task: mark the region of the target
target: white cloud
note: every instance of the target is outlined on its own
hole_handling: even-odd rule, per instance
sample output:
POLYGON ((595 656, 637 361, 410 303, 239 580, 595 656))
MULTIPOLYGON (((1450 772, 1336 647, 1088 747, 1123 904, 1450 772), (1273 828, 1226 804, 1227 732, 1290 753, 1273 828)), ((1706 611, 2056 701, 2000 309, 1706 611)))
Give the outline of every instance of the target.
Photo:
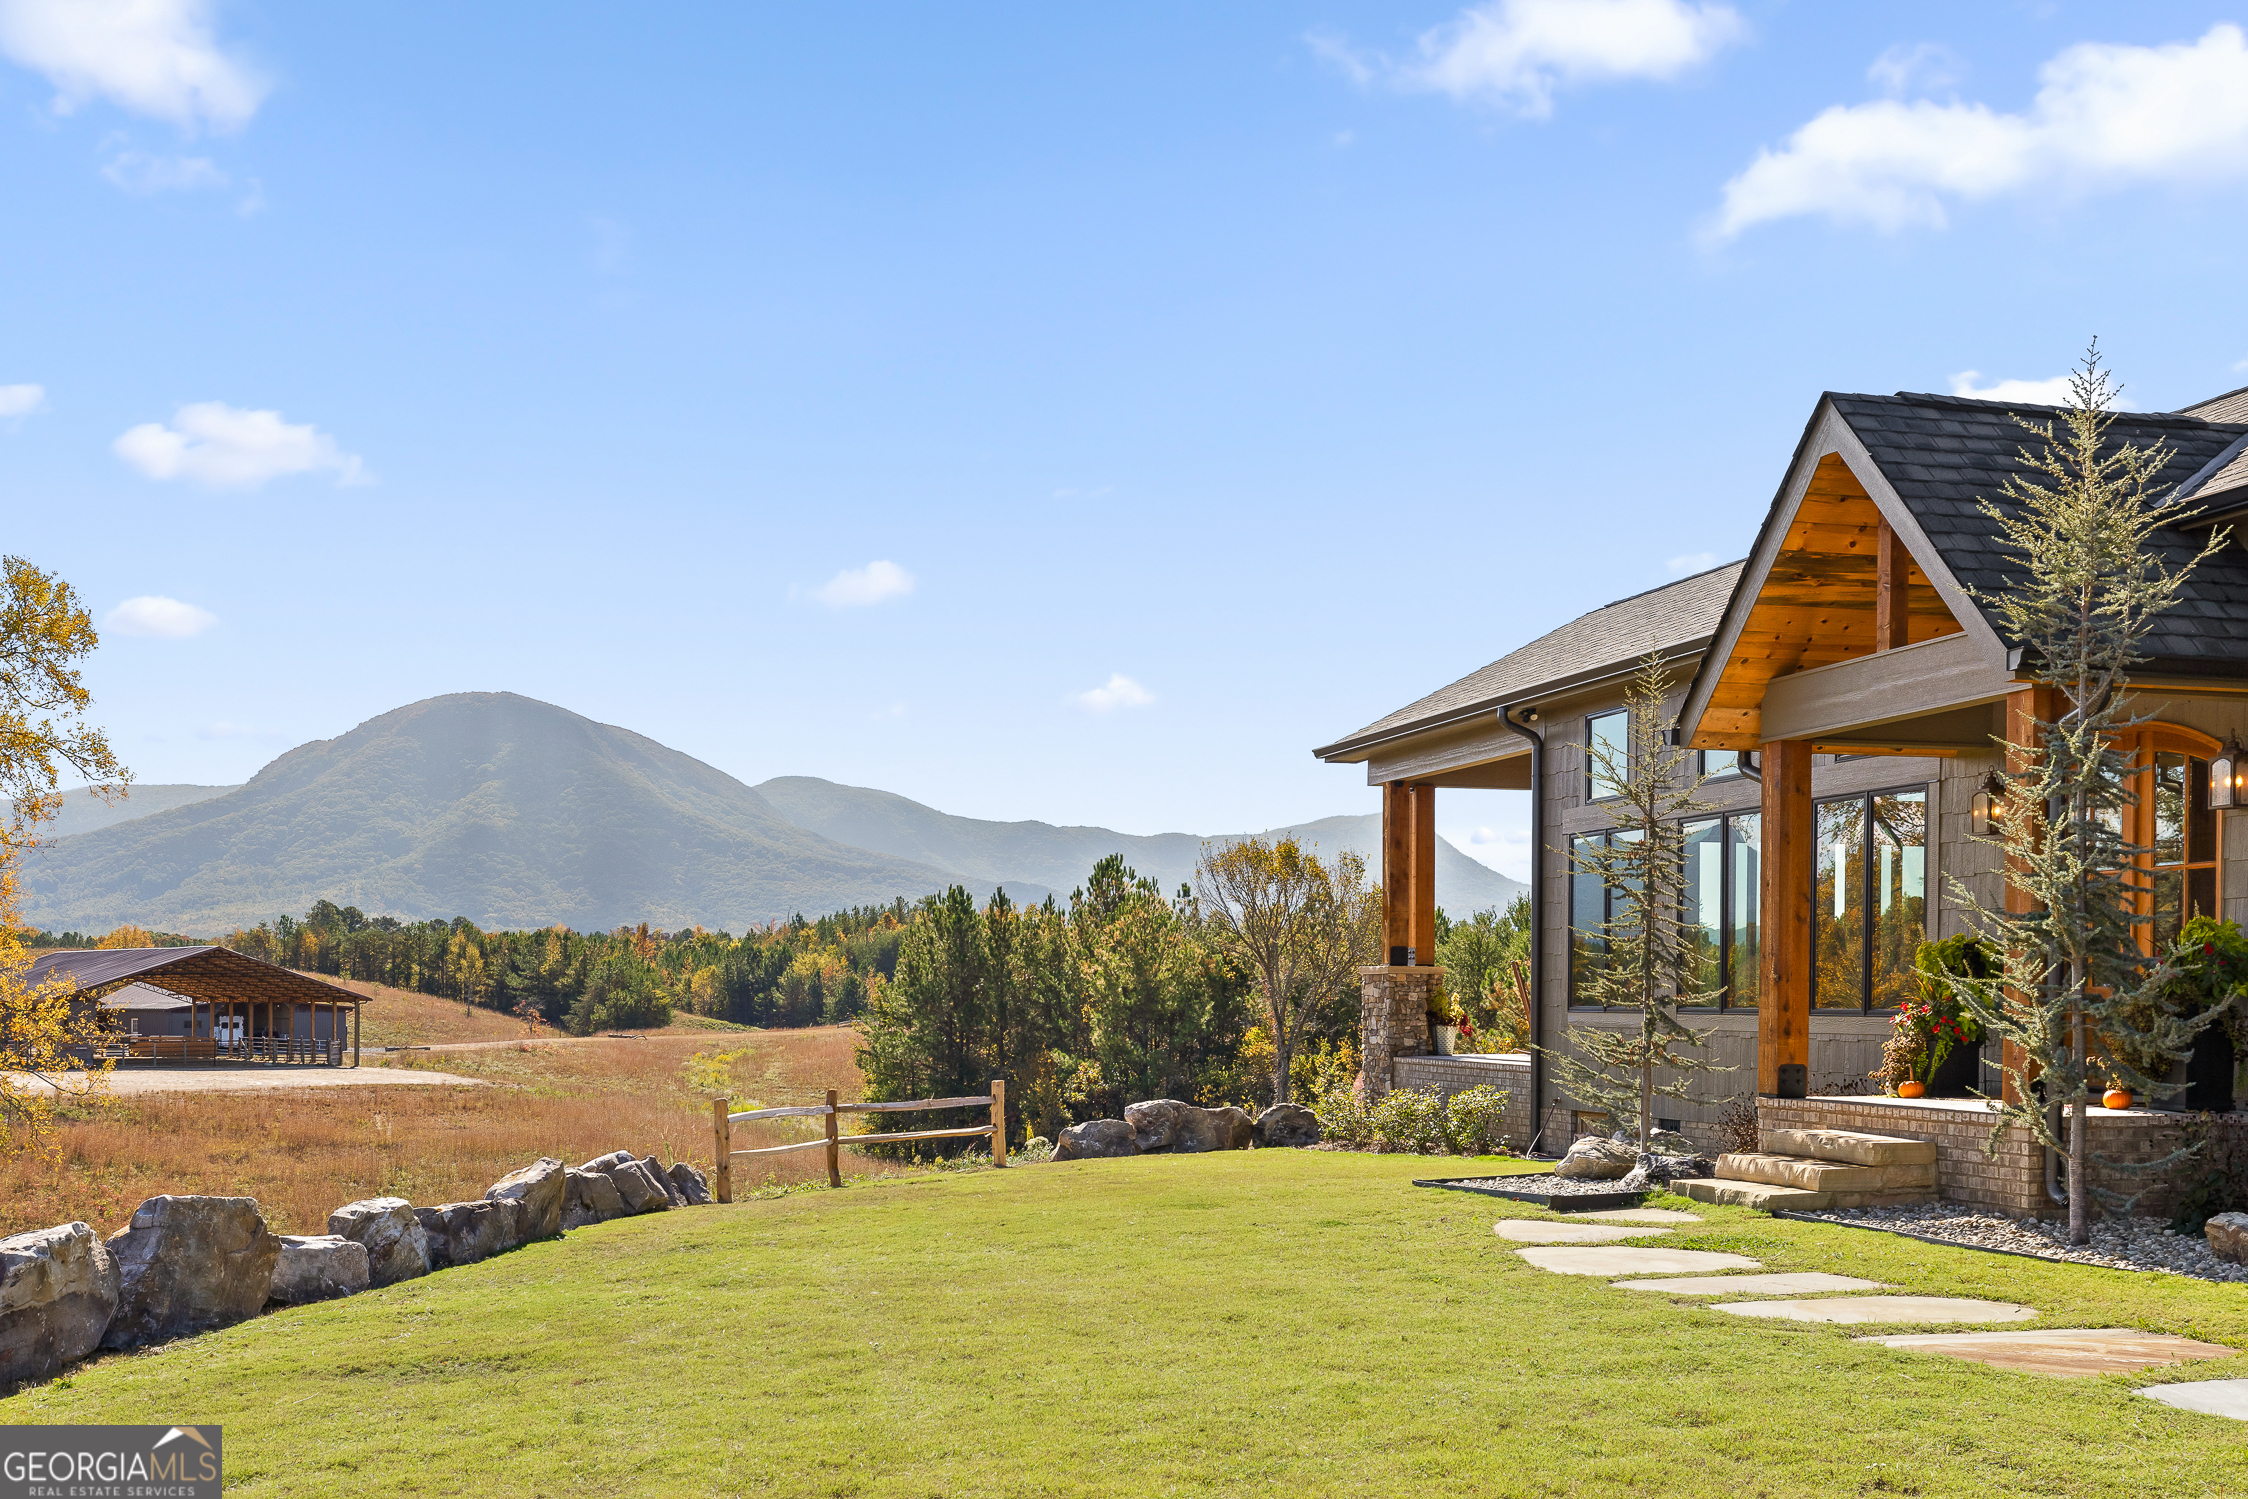
POLYGON ((217 616, 200 608, 169 597, 151 595, 127 599, 108 614, 104 622, 109 630, 122 635, 180 639, 193 637, 219 622, 217 616))
POLYGON ((247 124, 269 90, 269 83, 243 60, 224 51, 213 36, 209 0, 0 0, 0 54, 45 76, 58 90, 54 108, 65 114, 100 96, 138 115, 166 120, 187 131, 202 127, 224 132, 247 124))
POLYGON ((2066 374, 2040 380, 2010 379, 1997 380, 1986 386, 1979 386, 1980 371, 1968 370, 1950 376, 1952 395, 1980 399, 2050 405, 2066 405, 2071 399, 2071 380, 2066 374))
POLYGON ((340 451, 333 438, 308 424, 287 424, 277 411, 236 409, 220 401, 182 405, 170 425, 147 423, 133 427, 116 439, 112 447, 120 458, 152 480, 186 478, 210 488, 254 489, 278 477, 331 470, 341 484, 372 483, 359 457, 340 451))
POLYGON ((840 570, 829 582, 813 592, 813 598, 832 607, 867 606, 910 594, 915 586, 914 578, 906 570, 887 560, 876 560, 861 568, 840 570))
POLYGON ((229 175, 208 158, 159 156, 136 150, 127 150, 120 153, 103 166, 102 173, 111 183, 127 192, 142 196, 163 192, 227 187, 229 175))
POLYGON ((1704 551, 1676 556, 1666 560, 1665 567, 1674 578, 1706 571, 1716 566, 1719 560, 1716 554, 1704 551))
POLYGON ((1104 685, 1075 695, 1072 700, 1080 709, 1095 713, 1107 713, 1120 708, 1136 708, 1151 705, 1155 700, 1154 695, 1136 681, 1120 673, 1113 673, 1104 685))
POLYGON ((1698 66, 1747 35, 1747 24, 1730 5, 1702 0, 1488 0, 1418 38, 1417 57, 1405 63, 1369 63, 1332 38, 1313 38, 1313 46, 1363 83, 1381 75, 1398 86, 1500 105, 1529 118, 1550 116, 1555 92, 1566 85, 1633 79, 1667 80, 1698 66))
POLYGON ((1868 78, 1888 93, 1929 92, 1950 87, 1960 81, 1966 71, 1964 62, 1948 48, 1936 43, 1921 43, 1910 47, 1901 44, 1885 50, 1868 69, 1868 78))
POLYGON ((1887 100, 1828 108, 1727 183, 1711 232, 1720 240, 1767 221, 1806 215, 1893 232, 1912 226, 1943 227, 1949 205, 2013 193, 2079 194, 2147 182, 2198 183, 2248 176, 2248 41, 2234 24, 2218 24, 2196 42, 2149 47, 2086 43, 2062 50, 2040 70, 2041 87, 2026 114, 2004 114, 1978 103, 1887 100))
POLYGON ((44 387, 38 384, 0 385, 0 418, 16 418, 43 410, 46 404, 44 387))

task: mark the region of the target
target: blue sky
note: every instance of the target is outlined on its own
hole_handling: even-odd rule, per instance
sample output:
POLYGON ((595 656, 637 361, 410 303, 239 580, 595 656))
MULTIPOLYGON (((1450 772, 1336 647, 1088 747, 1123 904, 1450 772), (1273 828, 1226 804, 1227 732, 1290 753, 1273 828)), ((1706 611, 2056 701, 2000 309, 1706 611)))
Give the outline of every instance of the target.
MULTIPOLYGON (((2248 200, 2248 14, 2209 5, 1880 5, 1524 0, 1486 5, 448 7, 0 1, 0 462, 9 549, 69 578, 106 626, 87 677, 122 755, 144 782, 242 780, 282 749, 442 691, 512 689, 651 735, 752 782, 788 772, 885 787, 965 815, 1217 832, 1375 808, 1360 776, 1307 753, 1586 609, 1744 552, 1820 390, 1977 389, 2056 377, 2096 333, 2140 407, 2171 408, 2248 381, 2248 331, 2233 295, 2248 200)), ((1460 792, 1441 821, 1472 853, 1519 873, 1525 857, 1519 796, 1460 792)))

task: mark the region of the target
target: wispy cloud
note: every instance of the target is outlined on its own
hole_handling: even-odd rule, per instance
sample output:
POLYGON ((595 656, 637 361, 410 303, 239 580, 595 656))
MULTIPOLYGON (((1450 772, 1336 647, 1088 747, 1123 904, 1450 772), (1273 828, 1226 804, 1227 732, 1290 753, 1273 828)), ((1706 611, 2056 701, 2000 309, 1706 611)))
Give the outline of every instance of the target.
POLYGON ((1719 558, 1713 553, 1705 551, 1679 555, 1667 559, 1665 563, 1666 570, 1675 578, 1706 571, 1718 564, 1719 558))
MULTIPOLYGON (((1999 379, 1982 386, 1980 371, 1966 370, 1950 376, 1950 395, 1996 401, 2049 405, 2067 405, 2072 398, 2070 377, 2065 374, 2043 379, 1999 379)), ((2132 402, 2118 398, 2113 403, 2117 409, 2135 409, 2132 402)))
POLYGON ((57 91, 53 109, 66 115, 99 97, 140 116, 168 121, 186 131, 239 129, 252 118, 271 86, 258 71, 215 39, 210 0, 0 0, 0 49, 10 60, 44 75, 57 91))
POLYGON ((2077 195, 2147 183, 2204 184, 2248 177, 2248 38, 2233 24, 2218 24, 2195 42, 2150 46, 2086 43, 2063 49, 2041 68, 2039 90, 2025 114, 2002 113, 1973 102, 1887 99, 1826 109, 1727 183, 1709 235, 1723 241, 1761 223, 1806 216, 1888 232, 1946 225, 1951 206, 2035 191, 2077 195))
POLYGON ((1890 95, 1918 92, 1931 92, 1953 86, 1965 76, 1965 63, 1950 48, 1934 43, 1921 43, 1908 47, 1901 44, 1885 50, 1868 69, 1868 78, 1890 95))
POLYGON ((1419 36, 1415 56, 1403 61, 1363 54, 1332 33, 1309 37, 1312 47, 1363 87, 1379 81, 1406 90, 1444 93, 1458 100, 1492 104, 1534 119, 1551 115, 1555 93, 1570 86, 1629 80, 1668 80, 1695 68, 1747 36, 1747 24, 1730 5, 1701 0, 1490 0, 1419 36))
POLYGON ((198 607, 166 596, 148 595, 127 599, 110 611, 104 622, 108 629, 121 635, 176 639, 191 638, 219 623, 216 615, 198 607))
POLYGON ((915 581, 909 572, 891 561, 876 560, 861 568, 840 570, 828 583, 813 591, 812 596, 822 603, 836 608, 874 605, 893 598, 909 595, 914 589, 915 581))
POLYGON ((1104 685, 1074 695, 1072 701, 1083 711, 1105 714, 1119 709, 1144 707, 1155 703, 1155 696, 1135 680, 1120 673, 1113 673, 1104 685))
POLYGON ((46 393, 43 385, 32 383, 0 385, 0 419, 17 418, 44 410, 46 403, 46 393))
POLYGON ((128 464, 152 480, 186 479, 212 489, 255 489, 276 478, 306 473, 333 472, 339 484, 372 483, 360 457, 342 451, 333 438, 309 424, 288 424, 277 411, 237 409, 219 401, 182 405, 170 424, 144 423, 117 437, 112 449, 128 464))
POLYGON ((168 192, 226 188, 230 182, 229 175, 207 157, 163 156, 137 150, 126 150, 120 152, 102 167, 102 176, 121 189, 138 197, 168 192))

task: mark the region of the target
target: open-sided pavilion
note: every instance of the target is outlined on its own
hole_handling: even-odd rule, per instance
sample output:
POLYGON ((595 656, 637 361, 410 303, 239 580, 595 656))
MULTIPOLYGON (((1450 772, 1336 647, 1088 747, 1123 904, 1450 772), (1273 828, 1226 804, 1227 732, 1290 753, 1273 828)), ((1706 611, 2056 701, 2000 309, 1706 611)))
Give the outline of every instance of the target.
POLYGON ((70 950, 48 952, 33 961, 30 982, 63 975, 76 983, 75 1001, 97 1004, 133 1021, 131 1032, 113 1043, 115 1056, 340 1065, 348 1048, 351 1066, 359 1065, 359 1013, 362 997, 348 989, 217 946, 70 950))

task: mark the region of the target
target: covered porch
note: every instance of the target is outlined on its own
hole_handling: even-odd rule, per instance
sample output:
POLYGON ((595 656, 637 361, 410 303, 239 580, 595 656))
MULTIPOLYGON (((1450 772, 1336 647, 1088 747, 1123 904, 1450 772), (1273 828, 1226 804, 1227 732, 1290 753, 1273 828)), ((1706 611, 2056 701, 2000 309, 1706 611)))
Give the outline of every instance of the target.
POLYGON ((359 994, 218 946, 171 948, 70 950, 45 953, 32 964, 31 982, 62 975, 75 983, 74 1002, 97 1005, 110 1025, 101 1056, 116 1060, 343 1066, 359 1066, 359 994))

